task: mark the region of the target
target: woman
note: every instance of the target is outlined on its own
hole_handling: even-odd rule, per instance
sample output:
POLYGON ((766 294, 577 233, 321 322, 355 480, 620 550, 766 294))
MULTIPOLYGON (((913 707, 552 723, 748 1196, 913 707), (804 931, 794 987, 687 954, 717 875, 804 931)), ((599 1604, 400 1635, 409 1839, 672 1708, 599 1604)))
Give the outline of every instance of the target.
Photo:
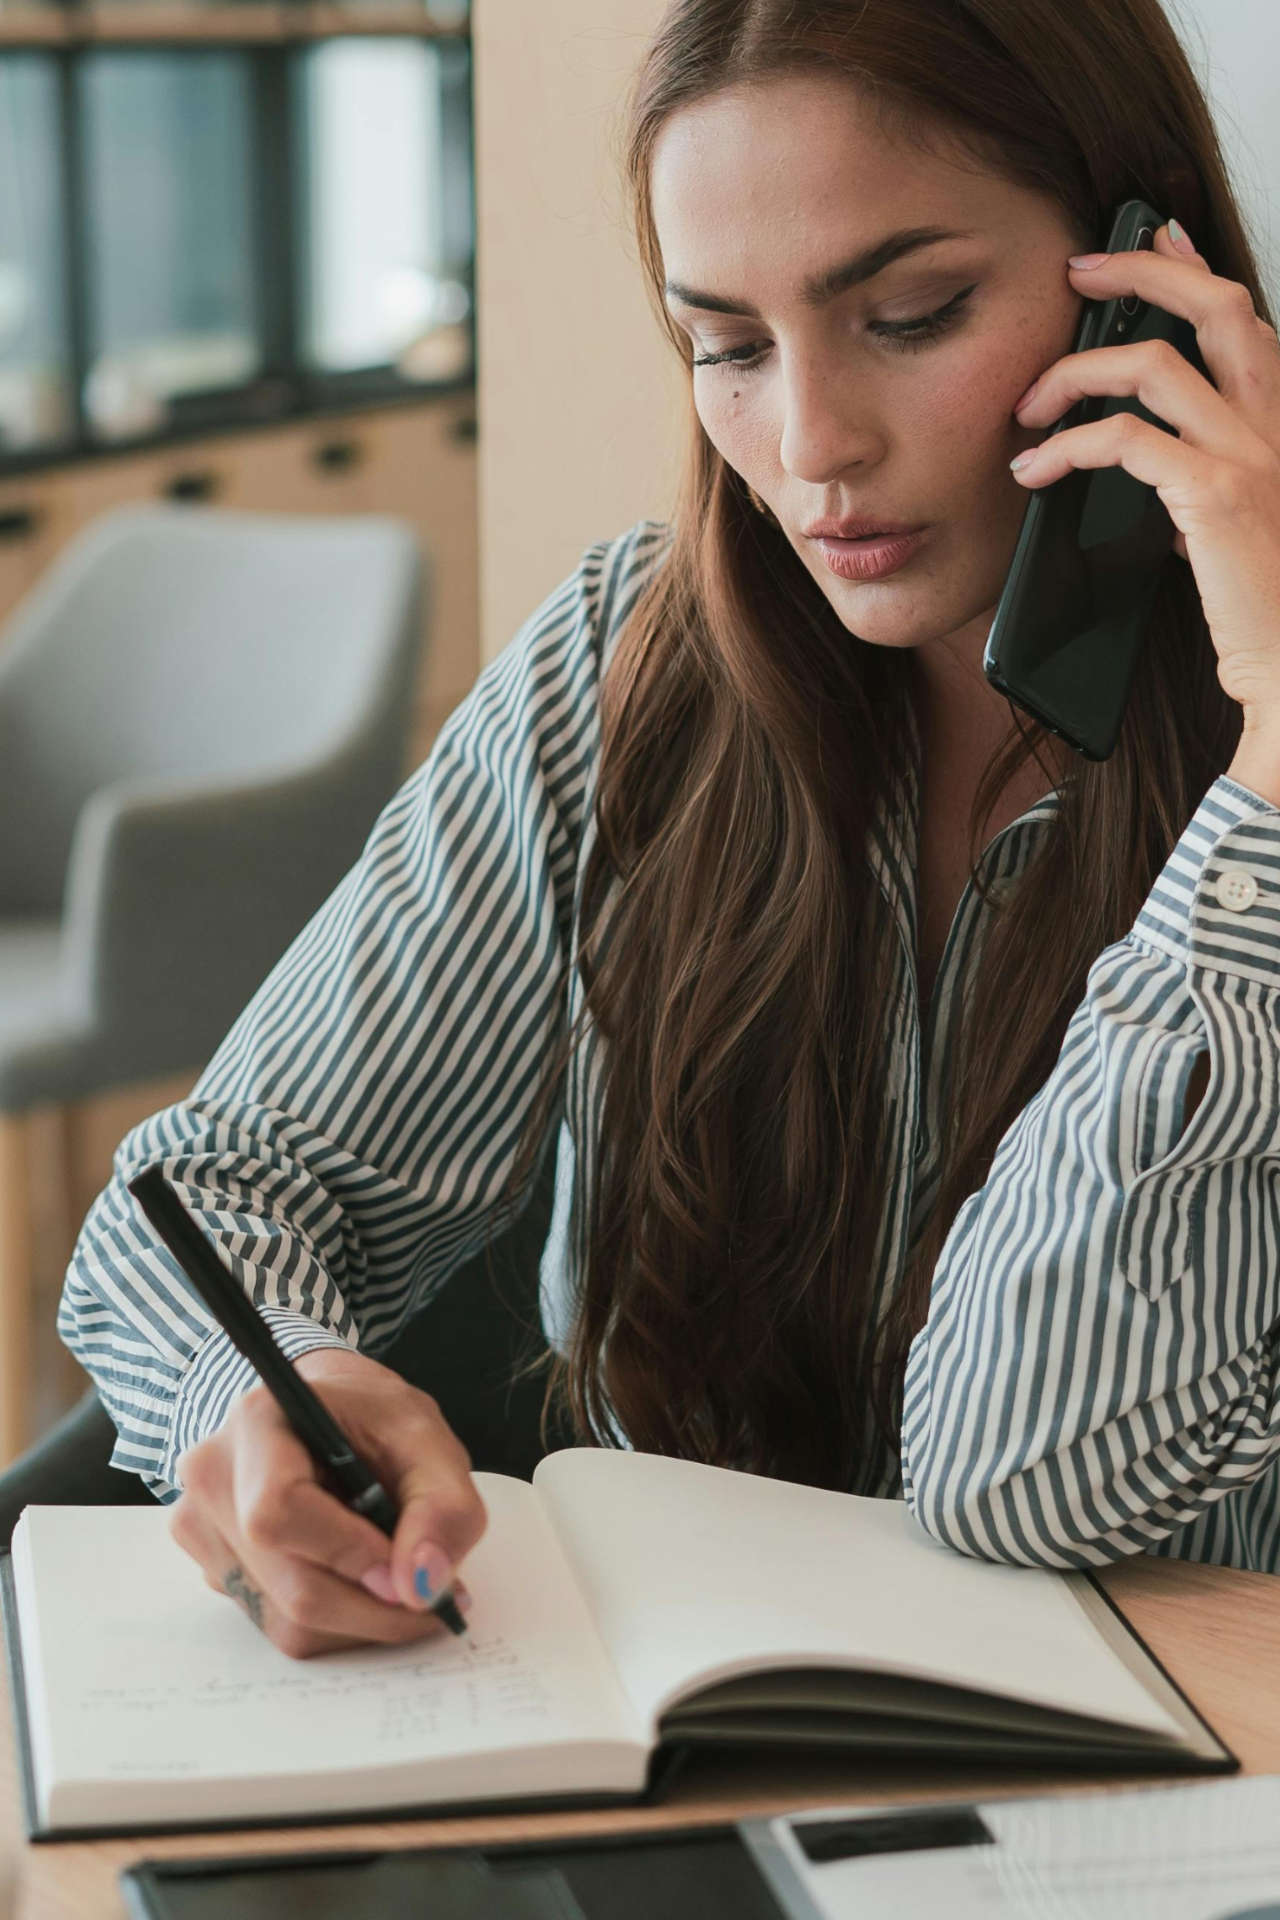
POLYGON ((1280 816, 1280 354, 1202 97, 1156 0, 675 0, 637 78, 627 155, 643 264, 664 327, 689 370, 695 417, 678 511, 594 546, 489 668, 375 828, 364 857, 246 1010, 191 1095, 128 1136, 73 1257, 59 1323, 120 1428, 114 1460, 171 1499, 177 1540, 291 1653, 431 1632, 427 1602, 484 1528, 465 1454, 433 1404, 374 1357, 447 1274, 519 1213, 545 1152, 556 1151, 557 1201, 542 1272, 558 1384, 583 1436, 864 1492, 904 1494, 923 1524, 963 1553, 1063 1567, 1149 1551, 1280 1569, 1276 1341, 1280 816), (1178 529, 1118 749, 1103 765, 1064 752, 992 693, 979 661, 1028 498, 1072 465, 1120 465, 1159 491, 1178 529), (174 1275, 122 1184, 159 1161, 404 1508, 394 1543, 326 1495, 263 1392, 174 1275), (1192 320, 1216 388, 1176 356, 1139 347, 1070 355, 1082 300, 1134 292, 1192 320), (1184 220, 1203 252, 1162 225, 1152 253, 1070 268, 1133 194, 1184 220), (1072 430, 1019 476, 1008 469, 1082 393, 1137 393, 1174 431, 1123 419, 1072 430), (853 517, 925 530, 881 578, 813 530, 853 517))

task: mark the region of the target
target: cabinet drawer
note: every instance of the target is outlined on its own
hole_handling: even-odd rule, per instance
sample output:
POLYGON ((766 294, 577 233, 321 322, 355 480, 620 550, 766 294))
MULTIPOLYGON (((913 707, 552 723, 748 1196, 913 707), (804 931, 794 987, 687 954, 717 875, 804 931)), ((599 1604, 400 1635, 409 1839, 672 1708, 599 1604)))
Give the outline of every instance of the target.
POLYGON ((477 483, 477 449, 468 427, 475 414, 473 395, 462 394, 421 407, 390 410, 367 417, 369 509, 397 514, 415 527, 432 561, 433 588, 428 624, 423 696, 435 711, 455 704, 472 686, 479 670, 477 483))
POLYGON ((345 514, 364 511, 364 475, 358 449, 346 460, 317 460, 314 449, 332 442, 347 446, 354 439, 345 421, 328 434, 317 435, 313 422, 223 440, 211 464, 217 467, 221 481, 216 504, 238 509, 283 513, 345 514))

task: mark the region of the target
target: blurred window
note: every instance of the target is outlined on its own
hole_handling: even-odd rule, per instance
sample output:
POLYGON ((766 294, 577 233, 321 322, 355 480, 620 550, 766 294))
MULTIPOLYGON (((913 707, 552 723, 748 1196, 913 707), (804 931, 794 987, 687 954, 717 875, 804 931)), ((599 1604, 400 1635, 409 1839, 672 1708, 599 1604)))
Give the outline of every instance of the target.
POLYGON ((332 40, 299 54, 299 178, 302 204, 299 231, 302 360, 314 373, 345 373, 391 365, 410 380, 443 380, 469 375, 473 226, 471 195, 469 51, 464 43, 390 38, 332 40))
MULTIPOLYGON (((304 46, 86 46, 58 52, 0 45, 0 470, 110 441, 138 444, 219 424, 279 417, 350 396, 395 394, 413 386, 474 380, 474 212, 469 39, 350 33, 304 46)), ((465 18, 464 0, 423 0, 452 22, 465 18)))
POLYGON ((88 346, 84 402, 90 429, 101 438, 141 435, 164 428, 174 400, 184 394, 241 386, 253 378, 262 362, 254 280, 250 56, 241 50, 93 50, 77 65, 89 256, 86 261, 88 346))
POLYGON ((42 53, 0 52, 0 452, 56 443, 72 432, 72 403, 63 274, 64 226, 63 222, 57 75, 55 61, 42 53))

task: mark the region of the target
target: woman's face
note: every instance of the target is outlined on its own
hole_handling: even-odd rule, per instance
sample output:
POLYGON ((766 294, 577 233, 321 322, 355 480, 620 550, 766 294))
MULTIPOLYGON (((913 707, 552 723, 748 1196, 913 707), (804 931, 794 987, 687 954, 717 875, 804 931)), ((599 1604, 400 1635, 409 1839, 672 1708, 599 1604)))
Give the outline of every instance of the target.
POLYGON ((680 110, 662 128, 653 162, 653 202, 673 317, 690 336, 695 357, 733 356, 693 370, 695 406, 709 439, 777 517, 789 541, 847 628, 871 644, 981 653, 1029 498, 1008 470, 1013 455, 1045 434, 1020 428, 1012 410, 1030 383, 1072 347, 1082 298, 1068 283, 1066 256, 1096 241, 1070 228, 1050 201, 992 175, 921 153, 885 132, 859 92, 840 79, 791 75, 758 88, 734 87, 680 110), (808 529, 815 521, 856 517, 928 529, 907 564, 878 581, 837 575, 808 529), (804 284, 901 232, 929 227, 955 234, 906 250, 829 298, 806 300, 804 284), (904 345, 886 330, 942 310, 937 335, 904 345))

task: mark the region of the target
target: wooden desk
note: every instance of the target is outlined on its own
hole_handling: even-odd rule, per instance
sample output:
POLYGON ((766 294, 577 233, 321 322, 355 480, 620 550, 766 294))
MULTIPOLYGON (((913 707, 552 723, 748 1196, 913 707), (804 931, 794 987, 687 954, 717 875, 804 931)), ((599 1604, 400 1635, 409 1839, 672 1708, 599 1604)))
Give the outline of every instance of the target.
MULTIPOLYGON (((624 1810, 388 1823, 27 1845, 22 1836, 7 1688, 0 1727, 0 1859, 5 1920, 121 1920, 125 1912, 116 1883, 121 1868, 142 1857, 523 1839, 547 1835, 711 1822, 820 1803, 856 1804, 1097 1788, 1097 1779, 933 1770, 806 1758, 765 1762, 743 1757, 701 1761, 659 1806, 624 1810)), ((1280 1578, 1142 1557, 1105 1571, 1105 1584, 1162 1661, 1241 1760, 1244 1772, 1280 1772, 1280 1578)), ((1132 1776, 1112 1783, 1118 1790, 1145 1782, 1132 1776)))

